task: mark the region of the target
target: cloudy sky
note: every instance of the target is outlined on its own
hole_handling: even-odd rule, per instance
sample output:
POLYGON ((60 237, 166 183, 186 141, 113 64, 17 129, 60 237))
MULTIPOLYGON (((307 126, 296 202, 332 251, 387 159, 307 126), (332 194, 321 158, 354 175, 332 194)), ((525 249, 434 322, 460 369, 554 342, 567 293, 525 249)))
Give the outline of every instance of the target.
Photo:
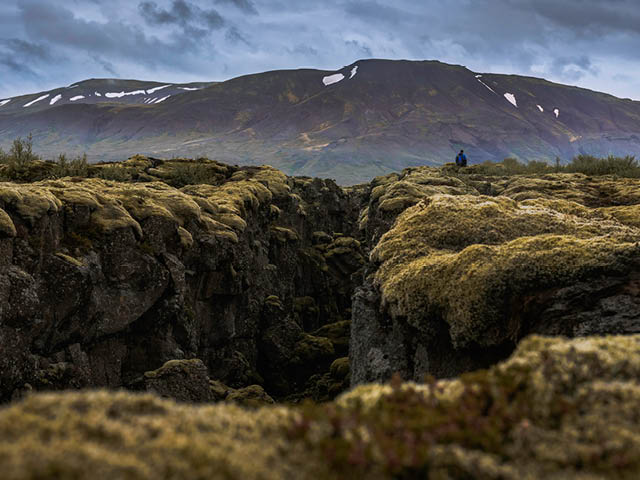
POLYGON ((177 82, 221 80, 244 74, 283 68, 311 67, 334 70, 362 58, 429 59, 464 65, 475 71, 532 75, 640 100, 640 3, 634 0, 297 0, 4 0, 0 4, 0 98, 49 89, 93 77, 110 77, 177 82))

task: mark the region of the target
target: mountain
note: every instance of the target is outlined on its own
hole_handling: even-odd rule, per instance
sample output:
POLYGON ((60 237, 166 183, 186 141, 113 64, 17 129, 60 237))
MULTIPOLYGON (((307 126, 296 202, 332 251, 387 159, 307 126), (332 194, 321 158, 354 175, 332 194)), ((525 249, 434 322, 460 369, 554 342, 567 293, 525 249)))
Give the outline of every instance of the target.
POLYGON ((513 156, 525 160, 567 160, 579 153, 598 155, 640 155, 640 102, 529 77, 472 72, 464 67, 429 61, 360 60, 335 72, 307 69, 269 72, 244 76, 217 83, 179 85, 117 80, 90 80, 70 87, 0 101, 0 146, 7 148, 13 138, 33 133, 36 149, 51 157, 62 151, 73 154, 87 152, 91 160, 121 160, 135 153, 164 157, 201 155, 227 162, 250 165, 271 164, 290 174, 332 177, 345 185, 408 166, 451 162, 457 150, 464 148, 473 163, 513 156))

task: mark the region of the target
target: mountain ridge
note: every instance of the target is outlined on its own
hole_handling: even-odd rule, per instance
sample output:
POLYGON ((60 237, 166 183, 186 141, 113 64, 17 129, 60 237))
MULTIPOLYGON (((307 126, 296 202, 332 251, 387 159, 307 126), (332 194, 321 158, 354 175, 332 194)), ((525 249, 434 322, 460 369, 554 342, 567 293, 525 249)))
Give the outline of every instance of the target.
MULTIPOLYGON (((253 165, 269 163, 290 174, 331 177, 346 185, 408 166, 446 164, 461 147, 467 151, 472 162, 495 161, 510 156, 526 160, 568 160, 577 154, 610 155, 640 155, 640 102, 533 77, 473 72, 465 67, 434 61, 360 60, 335 71, 309 69, 281 70, 241 76, 220 83, 174 84, 157 93, 162 102, 143 103, 152 99, 147 92, 165 84, 150 82, 131 83, 127 88, 146 90, 136 95, 119 88, 120 97, 92 99, 88 101, 48 105, 49 97, 25 109, 0 107, 0 146, 7 146, 12 138, 33 132, 35 147, 50 154, 88 152, 90 160, 121 160, 135 153, 162 156, 206 156, 225 162, 253 165)), ((21 97, 31 102, 47 92, 21 97)))

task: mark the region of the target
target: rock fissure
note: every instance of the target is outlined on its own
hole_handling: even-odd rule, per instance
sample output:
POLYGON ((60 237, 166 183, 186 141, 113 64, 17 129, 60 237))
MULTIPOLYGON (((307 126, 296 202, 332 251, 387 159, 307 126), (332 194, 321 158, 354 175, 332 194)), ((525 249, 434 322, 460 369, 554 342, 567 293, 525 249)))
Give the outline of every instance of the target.
POLYGON ((351 385, 390 379, 395 373, 421 382, 425 375, 448 377, 490 366, 510 355, 520 340, 531 333, 574 336, 640 332, 640 181, 570 174, 487 177, 470 167, 463 173, 452 168, 413 167, 359 186, 342 188, 329 180, 287 176, 270 167, 234 167, 210 161, 160 160, 138 156, 119 164, 90 166, 90 176, 22 183, 0 183, 0 286, 0 400, 7 401, 28 391, 89 387, 148 389, 183 400, 198 401, 226 398, 241 391, 254 401, 315 399, 329 400, 351 385), (199 387, 180 387, 179 382, 194 381, 199 387))

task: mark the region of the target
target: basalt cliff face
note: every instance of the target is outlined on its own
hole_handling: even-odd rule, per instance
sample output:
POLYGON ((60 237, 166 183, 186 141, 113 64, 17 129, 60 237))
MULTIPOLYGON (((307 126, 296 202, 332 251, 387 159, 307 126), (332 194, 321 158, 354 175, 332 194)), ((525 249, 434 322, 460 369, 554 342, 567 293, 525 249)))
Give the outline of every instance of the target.
MULTIPOLYGON (((197 164, 207 172, 209 184, 188 185, 178 189, 164 182, 181 183, 176 177, 189 162, 163 162, 137 157, 116 167, 120 174, 132 176, 138 181, 119 182, 95 178, 68 178, 20 184, 0 183, 0 306, 0 390, 3 401, 29 390, 95 387, 144 389, 154 384, 149 373, 171 360, 200 359, 208 375, 231 389, 259 384, 277 399, 300 393, 320 382, 327 388, 311 395, 327 396, 329 377, 308 384, 309 377, 328 375, 332 361, 347 356, 352 284, 350 277, 365 264, 360 241, 351 237, 358 214, 357 196, 350 196, 331 181, 306 178, 291 179, 270 167, 238 169, 213 162, 197 164)), ((44 170, 47 164, 33 166, 44 170)))
POLYGON ((640 180, 575 174, 488 176, 478 167, 411 168, 347 190, 328 180, 289 177, 270 167, 235 167, 212 161, 162 160, 138 156, 122 163, 92 165, 81 176, 56 178, 56 164, 34 163, 21 168, 22 183, 0 182, 0 401, 0 462, 6 479, 75 478, 98 474, 103 478, 462 478, 636 478, 640 472, 637 404, 640 400, 640 269, 640 180), (326 404, 291 406, 306 397, 326 404), (122 388, 138 393, 107 391, 122 388))

